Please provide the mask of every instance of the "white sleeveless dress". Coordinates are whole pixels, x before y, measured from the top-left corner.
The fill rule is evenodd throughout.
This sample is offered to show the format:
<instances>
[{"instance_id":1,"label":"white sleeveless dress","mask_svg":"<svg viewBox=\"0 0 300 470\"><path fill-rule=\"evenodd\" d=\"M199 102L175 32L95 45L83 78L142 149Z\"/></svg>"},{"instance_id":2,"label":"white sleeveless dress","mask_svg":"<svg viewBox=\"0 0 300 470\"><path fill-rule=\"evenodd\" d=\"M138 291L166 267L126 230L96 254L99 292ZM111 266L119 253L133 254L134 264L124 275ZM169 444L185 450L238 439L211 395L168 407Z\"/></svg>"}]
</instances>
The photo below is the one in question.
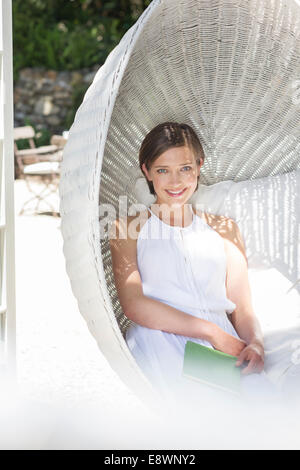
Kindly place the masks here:
<instances>
[{"instance_id":1,"label":"white sleeveless dress","mask_svg":"<svg viewBox=\"0 0 300 470\"><path fill-rule=\"evenodd\" d=\"M172 226L164 222L149 209L151 215L141 228L137 241L137 260L139 272L141 277L144 295L169 305L186 313L214 323L233 336L239 337L227 315L233 312L237 306L226 297L226 257L223 238L199 216L193 212L193 219L191 225L184 227ZM137 363L148 378L166 398L183 384L182 374L184 350L186 341L190 340L212 348L211 344L205 340L174 334L159 330L152 329L133 323L126 332L126 341L131 352ZM274 387L263 372L262 374L250 374L243 377L242 382L250 384L251 391L247 386L249 393L253 393L253 388L257 389L257 383L266 390L271 393Z\"/></svg>"}]
</instances>

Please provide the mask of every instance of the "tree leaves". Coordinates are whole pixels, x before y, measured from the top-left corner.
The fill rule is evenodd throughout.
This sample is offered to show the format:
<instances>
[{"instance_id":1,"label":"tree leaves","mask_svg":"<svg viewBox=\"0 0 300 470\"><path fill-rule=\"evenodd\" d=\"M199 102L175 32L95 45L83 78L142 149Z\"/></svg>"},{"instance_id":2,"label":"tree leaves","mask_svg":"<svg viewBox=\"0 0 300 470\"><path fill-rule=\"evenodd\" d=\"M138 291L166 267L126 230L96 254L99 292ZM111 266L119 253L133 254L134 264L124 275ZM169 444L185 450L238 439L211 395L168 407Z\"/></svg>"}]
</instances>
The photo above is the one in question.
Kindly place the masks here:
<instances>
[{"instance_id":1,"label":"tree leaves","mask_svg":"<svg viewBox=\"0 0 300 470\"><path fill-rule=\"evenodd\" d=\"M57 70L72 70L104 63L106 57L149 4L152 0L63 0L13 0L13 13L14 79L16 80L18 72L21 68L39 66Z\"/></svg>"}]
</instances>

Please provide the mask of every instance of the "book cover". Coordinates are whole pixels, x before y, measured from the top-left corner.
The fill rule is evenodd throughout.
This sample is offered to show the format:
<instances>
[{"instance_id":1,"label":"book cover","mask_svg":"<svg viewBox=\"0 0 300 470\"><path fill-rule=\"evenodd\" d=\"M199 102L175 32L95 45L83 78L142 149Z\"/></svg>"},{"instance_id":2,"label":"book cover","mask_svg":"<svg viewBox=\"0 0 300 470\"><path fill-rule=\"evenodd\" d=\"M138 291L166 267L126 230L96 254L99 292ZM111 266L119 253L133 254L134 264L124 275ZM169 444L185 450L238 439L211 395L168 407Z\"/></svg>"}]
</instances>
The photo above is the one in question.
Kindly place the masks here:
<instances>
[{"instance_id":1,"label":"book cover","mask_svg":"<svg viewBox=\"0 0 300 470\"><path fill-rule=\"evenodd\" d=\"M237 359L237 357L219 351L191 341L187 341L186 344L184 353L183 374L184 377L199 381L207 385L232 393L239 395L240 393L241 372L239 367L235 366Z\"/></svg>"}]
</instances>

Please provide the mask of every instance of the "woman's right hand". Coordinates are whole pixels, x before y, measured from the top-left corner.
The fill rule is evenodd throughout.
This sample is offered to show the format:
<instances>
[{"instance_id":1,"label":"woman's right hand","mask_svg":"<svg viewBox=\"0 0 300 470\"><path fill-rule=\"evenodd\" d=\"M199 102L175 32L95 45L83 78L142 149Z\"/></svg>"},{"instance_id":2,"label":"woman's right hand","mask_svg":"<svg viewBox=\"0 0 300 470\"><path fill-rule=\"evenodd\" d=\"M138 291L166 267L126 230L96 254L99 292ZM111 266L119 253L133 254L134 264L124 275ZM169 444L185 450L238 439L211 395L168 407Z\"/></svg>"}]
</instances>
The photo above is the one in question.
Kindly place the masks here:
<instances>
[{"instance_id":1,"label":"woman's right hand","mask_svg":"<svg viewBox=\"0 0 300 470\"><path fill-rule=\"evenodd\" d=\"M242 350L247 346L246 342L238 338L237 338L230 334L225 332L224 330L216 325L214 326L210 340L210 342L214 348L222 352L238 357Z\"/></svg>"}]
</instances>

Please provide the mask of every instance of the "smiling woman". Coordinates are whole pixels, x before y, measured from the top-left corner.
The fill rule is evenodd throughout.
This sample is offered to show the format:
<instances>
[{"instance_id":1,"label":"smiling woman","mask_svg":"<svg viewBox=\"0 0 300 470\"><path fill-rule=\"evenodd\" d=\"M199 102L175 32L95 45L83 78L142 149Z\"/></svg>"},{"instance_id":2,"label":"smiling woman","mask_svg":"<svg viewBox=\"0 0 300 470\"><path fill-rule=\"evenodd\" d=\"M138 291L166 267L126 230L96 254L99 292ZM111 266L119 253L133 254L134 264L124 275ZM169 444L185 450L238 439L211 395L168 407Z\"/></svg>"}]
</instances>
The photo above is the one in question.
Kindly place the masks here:
<instances>
[{"instance_id":1,"label":"smiling woman","mask_svg":"<svg viewBox=\"0 0 300 470\"><path fill-rule=\"evenodd\" d=\"M149 379L168 400L172 394L179 395L188 384L181 378L185 346L189 340L237 357L239 366L248 360L248 365L242 373L255 375L254 385L258 395L266 388L269 394L273 392L271 384L263 373L264 355L261 329L252 309L247 271L247 263L243 243L237 226L233 220L199 212L187 203L195 191L204 157L200 142L189 125L167 122L159 125L149 132L142 143L139 155L141 168L145 175L150 189L156 196L156 202L147 212L147 218L141 227L137 240L119 238L121 222L117 219L114 232L118 236L110 240L114 275L121 305L127 318L134 322L127 331L126 341L137 363ZM248 391L248 384L253 382L253 377L249 380L245 375L242 382L245 396ZM131 223L129 217L123 224Z\"/></svg>"}]
</instances>

